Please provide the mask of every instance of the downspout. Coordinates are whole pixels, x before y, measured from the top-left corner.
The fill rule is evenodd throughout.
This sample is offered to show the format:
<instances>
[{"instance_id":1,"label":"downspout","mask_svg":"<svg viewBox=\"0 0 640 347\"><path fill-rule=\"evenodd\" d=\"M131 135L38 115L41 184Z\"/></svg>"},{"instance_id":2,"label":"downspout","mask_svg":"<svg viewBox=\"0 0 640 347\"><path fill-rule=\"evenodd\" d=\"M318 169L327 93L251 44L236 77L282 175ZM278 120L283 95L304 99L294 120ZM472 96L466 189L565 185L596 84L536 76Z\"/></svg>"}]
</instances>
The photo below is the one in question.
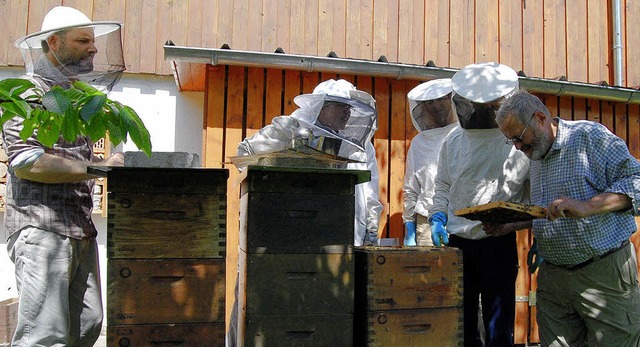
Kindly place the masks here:
<instances>
[{"instance_id":1,"label":"downspout","mask_svg":"<svg viewBox=\"0 0 640 347\"><path fill-rule=\"evenodd\" d=\"M621 37L621 0L613 0L612 3L613 24L613 54L614 82L614 86L623 86L623 62L622 53L623 49Z\"/></svg>"}]
</instances>

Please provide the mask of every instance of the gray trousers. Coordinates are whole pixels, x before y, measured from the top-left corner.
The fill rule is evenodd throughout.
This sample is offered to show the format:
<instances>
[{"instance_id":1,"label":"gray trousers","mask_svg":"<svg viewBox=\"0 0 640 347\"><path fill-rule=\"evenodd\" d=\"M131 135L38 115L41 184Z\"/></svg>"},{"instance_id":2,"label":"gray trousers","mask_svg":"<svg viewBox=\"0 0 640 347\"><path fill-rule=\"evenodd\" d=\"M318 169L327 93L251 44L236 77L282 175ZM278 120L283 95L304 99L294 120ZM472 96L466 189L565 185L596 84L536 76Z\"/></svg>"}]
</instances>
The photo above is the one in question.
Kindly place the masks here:
<instances>
[{"instance_id":1,"label":"gray trousers","mask_svg":"<svg viewBox=\"0 0 640 347\"><path fill-rule=\"evenodd\" d=\"M96 239L82 240L72 239L55 233L28 227L9 237L7 248L9 256L15 265L16 283L19 296L18 319L16 330L13 339L12 346L71 346L92 347L98 339L102 327L103 311L99 273L97 243Z\"/></svg>"},{"instance_id":2,"label":"gray trousers","mask_svg":"<svg viewBox=\"0 0 640 347\"><path fill-rule=\"evenodd\" d=\"M542 347L602 346L607 347L640 347L640 289L638 285L638 277L636 256L631 243L618 251L579 269L571 270L556 266L546 261L542 263L538 273L537 306L537 319Z\"/></svg>"}]
</instances>

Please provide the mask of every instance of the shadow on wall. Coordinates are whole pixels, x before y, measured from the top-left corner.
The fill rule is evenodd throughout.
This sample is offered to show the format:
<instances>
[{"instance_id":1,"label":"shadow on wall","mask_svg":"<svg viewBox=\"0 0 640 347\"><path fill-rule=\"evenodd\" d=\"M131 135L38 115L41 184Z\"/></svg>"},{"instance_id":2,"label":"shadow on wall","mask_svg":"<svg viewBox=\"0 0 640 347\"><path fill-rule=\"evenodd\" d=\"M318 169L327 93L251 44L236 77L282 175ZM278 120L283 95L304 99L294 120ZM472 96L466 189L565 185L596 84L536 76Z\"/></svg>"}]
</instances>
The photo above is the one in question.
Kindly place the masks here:
<instances>
[{"instance_id":1,"label":"shadow on wall","mask_svg":"<svg viewBox=\"0 0 640 347\"><path fill-rule=\"evenodd\" d=\"M404 237L404 224L402 218L402 214L403 213L399 212L392 215L388 216L388 220L384 228L380 234L379 232L379 238L398 238L400 245Z\"/></svg>"}]
</instances>

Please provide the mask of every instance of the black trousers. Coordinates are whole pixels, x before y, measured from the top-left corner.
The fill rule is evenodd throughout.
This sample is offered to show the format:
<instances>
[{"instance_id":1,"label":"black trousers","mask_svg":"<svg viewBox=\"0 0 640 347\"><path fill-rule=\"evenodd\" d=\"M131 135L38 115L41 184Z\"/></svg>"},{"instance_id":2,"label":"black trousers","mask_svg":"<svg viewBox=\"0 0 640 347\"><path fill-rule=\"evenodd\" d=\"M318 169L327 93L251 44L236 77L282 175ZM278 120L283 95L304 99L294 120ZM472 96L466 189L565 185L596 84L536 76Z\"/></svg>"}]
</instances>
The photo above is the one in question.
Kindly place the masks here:
<instances>
[{"instance_id":1,"label":"black trousers","mask_svg":"<svg viewBox=\"0 0 640 347\"><path fill-rule=\"evenodd\" d=\"M485 347L510 347L514 345L513 338L515 314L515 284L518 268L516 233L515 232L499 237L489 237L478 240L465 239L451 234L448 245L461 249L463 253L464 327L464 347L483 347L482 334L478 330L478 319L479 299L482 303L482 318L485 331Z\"/></svg>"}]
</instances>

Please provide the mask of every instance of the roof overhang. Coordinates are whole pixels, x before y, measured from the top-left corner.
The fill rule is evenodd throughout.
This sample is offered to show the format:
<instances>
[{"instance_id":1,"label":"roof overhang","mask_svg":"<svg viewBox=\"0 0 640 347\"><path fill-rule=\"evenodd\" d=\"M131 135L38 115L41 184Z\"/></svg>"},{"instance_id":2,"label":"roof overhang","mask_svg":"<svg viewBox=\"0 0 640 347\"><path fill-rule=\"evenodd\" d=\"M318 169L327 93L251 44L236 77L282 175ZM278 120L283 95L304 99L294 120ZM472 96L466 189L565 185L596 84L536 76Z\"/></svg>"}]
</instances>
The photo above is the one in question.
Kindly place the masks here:
<instances>
[{"instance_id":1,"label":"roof overhang","mask_svg":"<svg viewBox=\"0 0 640 347\"><path fill-rule=\"evenodd\" d=\"M286 69L313 72L343 73L348 74L390 78L400 80L405 79L425 81L437 78L451 78L457 69L429 66L415 65L343 58L329 56L324 57L276 53L207 48L200 48L170 45L164 45L164 54L165 60L170 62L176 83L180 90L199 91L204 91L205 68L207 64ZM577 82L520 76L520 87L534 93L546 94L560 96L568 96L627 103L640 104L640 91L630 88L615 87Z\"/></svg>"}]
</instances>

